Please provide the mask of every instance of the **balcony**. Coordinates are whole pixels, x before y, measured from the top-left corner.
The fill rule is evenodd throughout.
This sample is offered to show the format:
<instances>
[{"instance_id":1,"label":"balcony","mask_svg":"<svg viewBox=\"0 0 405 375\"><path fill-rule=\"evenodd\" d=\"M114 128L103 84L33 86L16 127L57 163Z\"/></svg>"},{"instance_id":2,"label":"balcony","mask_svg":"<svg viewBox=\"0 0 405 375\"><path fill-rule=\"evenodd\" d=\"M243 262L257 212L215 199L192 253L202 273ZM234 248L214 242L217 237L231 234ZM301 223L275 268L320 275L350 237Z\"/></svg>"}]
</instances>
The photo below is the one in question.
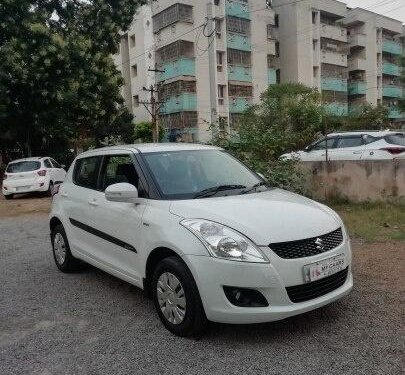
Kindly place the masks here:
<instances>
[{"instance_id":1,"label":"balcony","mask_svg":"<svg viewBox=\"0 0 405 375\"><path fill-rule=\"evenodd\" d=\"M346 79L334 78L322 78L321 85L322 90L335 91L346 92L347 90L347 81Z\"/></svg>"},{"instance_id":2,"label":"balcony","mask_svg":"<svg viewBox=\"0 0 405 375\"><path fill-rule=\"evenodd\" d=\"M353 57L349 59L348 64L348 70L351 71L364 71L368 70L366 68L367 63L366 59L358 57Z\"/></svg>"},{"instance_id":3,"label":"balcony","mask_svg":"<svg viewBox=\"0 0 405 375\"><path fill-rule=\"evenodd\" d=\"M346 29L342 27L334 25L322 24L321 25L320 36L323 37L336 40L343 42L347 42L347 36Z\"/></svg>"},{"instance_id":4,"label":"balcony","mask_svg":"<svg viewBox=\"0 0 405 375\"><path fill-rule=\"evenodd\" d=\"M401 98L402 96L402 88L398 86L392 85L384 85L383 88L383 93L382 93L384 97Z\"/></svg>"},{"instance_id":5,"label":"balcony","mask_svg":"<svg viewBox=\"0 0 405 375\"><path fill-rule=\"evenodd\" d=\"M330 64L340 66L346 67L347 65L347 55L339 52L335 52L326 50L322 50L321 53L321 59L322 63Z\"/></svg>"},{"instance_id":6,"label":"balcony","mask_svg":"<svg viewBox=\"0 0 405 375\"><path fill-rule=\"evenodd\" d=\"M366 34L360 33L357 34L349 36L348 40L350 47L366 47L367 39Z\"/></svg>"},{"instance_id":7,"label":"balcony","mask_svg":"<svg viewBox=\"0 0 405 375\"><path fill-rule=\"evenodd\" d=\"M228 65L228 80L231 81L252 82L252 71L251 67L243 66L232 65Z\"/></svg>"},{"instance_id":8,"label":"balcony","mask_svg":"<svg viewBox=\"0 0 405 375\"><path fill-rule=\"evenodd\" d=\"M197 98L195 93L181 93L180 95L169 97L162 106L161 111L162 114L167 114L186 111L197 111Z\"/></svg>"},{"instance_id":9,"label":"balcony","mask_svg":"<svg viewBox=\"0 0 405 375\"><path fill-rule=\"evenodd\" d=\"M382 68L382 73L387 75L400 76L400 68L398 65L391 63L384 62Z\"/></svg>"},{"instance_id":10,"label":"balcony","mask_svg":"<svg viewBox=\"0 0 405 375\"><path fill-rule=\"evenodd\" d=\"M268 83L269 85L276 84L277 82L277 77L276 70L274 69L269 68L268 71Z\"/></svg>"},{"instance_id":11,"label":"balcony","mask_svg":"<svg viewBox=\"0 0 405 375\"><path fill-rule=\"evenodd\" d=\"M165 71L158 75L158 81L162 81L171 79L176 77L183 76L195 76L195 60L192 58L187 58L183 57L173 61L167 62L162 64L159 68Z\"/></svg>"},{"instance_id":12,"label":"balcony","mask_svg":"<svg viewBox=\"0 0 405 375\"><path fill-rule=\"evenodd\" d=\"M329 103L325 104L326 110L331 114L337 116L346 116L348 113L348 105L347 103L343 103L333 102L334 103Z\"/></svg>"},{"instance_id":13,"label":"balcony","mask_svg":"<svg viewBox=\"0 0 405 375\"><path fill-rule=\"evenodd\" d=\"M251 42L249 37L245 35L232 33L228 33L227 36L227 47L233 49L247 51L251 51L252 45L251 47Z\"/></svg>"},{"instance_id":14,"label":"balcony","mask_svg":"<svg viewBox=\"0 0 405 375\"><path fill-rule=\"evenodd\" d=\"M388 117L391 119L400 119L405 118L405 114L402 114L400 110L396 107L391 107L389 108Z\"/></svg>"},{"instance_id":15,"label":"balcony","mask_svg":"<svg viewBox=\"0 0 405 375\"><path fill-rule=\"evenodd\" d=\"M402 47L400 43L394 41L388 40L384 40L382 44L382 51L388 53L397 55L401 55L402 51Z\"/></svg>"},{"instance_id":16,"label":"balcony","mask_svg":"<svg viewBox=\"0 0 405 375\"><path fill-rule=\"evenodd\" d=\"M252 101L250 97L230 97L229 100L229 112L232 113L242 113L246 111L251 105Z\"/></svg>"},{"instance_id":17,"label":"balcony","mask_svg":"<svg viewBox=\"0 0 405 375\"><path fill-rule=\"evenodd\" d=\"M367 87L366 82L362 81L353 81L355 82L350 82L348 85L348 95L365 95L367 90Z\"/></svg>"},{"instance_id":18,"label":"balcony","mask_svg":"<svg viewBox=\"0 0 405 375\"><path fill-rule=\"evenodd\" d=\"M248 5L248 3L243 1L233 0L226 0L225 9L225 15L233 16L241 18L250 19L250 13Z\"/></svg>"}]
</instances>

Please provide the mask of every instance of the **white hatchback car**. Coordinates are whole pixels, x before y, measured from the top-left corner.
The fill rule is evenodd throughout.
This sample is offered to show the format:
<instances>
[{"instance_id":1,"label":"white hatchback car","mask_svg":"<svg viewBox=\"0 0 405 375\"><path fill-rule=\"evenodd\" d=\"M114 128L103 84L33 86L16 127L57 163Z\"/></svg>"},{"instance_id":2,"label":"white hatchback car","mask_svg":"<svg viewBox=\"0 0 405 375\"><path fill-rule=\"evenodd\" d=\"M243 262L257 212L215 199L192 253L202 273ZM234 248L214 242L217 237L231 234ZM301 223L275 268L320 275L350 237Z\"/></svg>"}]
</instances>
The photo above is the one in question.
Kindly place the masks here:
<instances>
[{"instance_id":1,"label":"white hatchback car","mask_svg":"<svg viewBox=\"0 0 405 375\"><path fill-rule=\"evenodd\" d=\"M361 131L337 133L332 133L325 137L311 144L303 150L282 155L280 159L297 159L303 161L322 161L326 160L326 149L327 147L328 160L375 160L398 159L405 159L405 132L399 131Z\"/></svg>"},{"instance_id":2,"label":"white hatchback car","mask_svg":"<svg viewBox=\"0 0 405 375\"><path fill-rule=\"evenodd\" d=\"M58 268L64 272L73 272L84 261L145 290L153 299L158 314L164 325L172 332L181 336L198 335L209 321L243 324L274 321L319 308L348 294L353 287L350 241L342 221L334 211L324 205L298 195L269 186L262 178L226 152L217 147L188 144L139 144L92 150L79 155L70 167L65 181L54 196L50 218L50 228L54 259Z\"/></svg>"},{"instance_id":3,"label":"white hatchback car","mask_svg":"<svg viewBox=\"0 0 405 375\"><path fill-rule=\"evenodd\" d=\"M47 192L51 194L54 185L64 181L66 173L62 166L53 159L49 157L33 157L23 159L15 160L9 163L6 168L3 178L2 187L2 192L6 199L11 199L16 194L38 192Z\"/></svg>"}]
</instances>

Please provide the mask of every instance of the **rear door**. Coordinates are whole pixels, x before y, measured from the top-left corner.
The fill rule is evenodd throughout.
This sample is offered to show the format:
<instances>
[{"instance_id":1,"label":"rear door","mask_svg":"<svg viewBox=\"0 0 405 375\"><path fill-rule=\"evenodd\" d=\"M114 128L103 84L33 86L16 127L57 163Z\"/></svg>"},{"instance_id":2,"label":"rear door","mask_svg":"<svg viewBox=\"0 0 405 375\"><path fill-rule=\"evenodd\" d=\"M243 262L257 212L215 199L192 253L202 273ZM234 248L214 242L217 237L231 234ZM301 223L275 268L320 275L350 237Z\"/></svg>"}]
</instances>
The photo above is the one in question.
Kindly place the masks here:
<instances>
[{"instance_id":1,"label":"rear door","mask_svg":"<svg viewBox=\"0 0 405 375\"><path fill-rule=\"evenodd\" d=\"M326 155L328 152L328 159L330 159L330 151L334 148L336 137L328 137L327 139L325 138L319 141L314 143L307 148L305 152L303 152L301 156L301 160L306 161L326 161Z\"/></svg>"},{"instance_id":2,"label":"rear door","mask_svg":"<svg viewBox=\"0 0 405 375\"><path fill-rule=\"evenodd\" d=\"M66 176L66 172L58 162L51 158L50 159L50 160L52 164L54 169L55 169L56 177L57 178L56 182L62 182L64 181Z\"/></svg>"},{"instance_id":3,"label":"rear door","mask_svg":"<svg viewBox=\"0 0 405 375\"><path fill-rule=\"evenodd\" d=\"M365 150L365 138L363 134L356 135L343 135L338 137L336 144L333 150L331 150L330 156L330 160L360 160Z\"/></svg>"}]
</instances>

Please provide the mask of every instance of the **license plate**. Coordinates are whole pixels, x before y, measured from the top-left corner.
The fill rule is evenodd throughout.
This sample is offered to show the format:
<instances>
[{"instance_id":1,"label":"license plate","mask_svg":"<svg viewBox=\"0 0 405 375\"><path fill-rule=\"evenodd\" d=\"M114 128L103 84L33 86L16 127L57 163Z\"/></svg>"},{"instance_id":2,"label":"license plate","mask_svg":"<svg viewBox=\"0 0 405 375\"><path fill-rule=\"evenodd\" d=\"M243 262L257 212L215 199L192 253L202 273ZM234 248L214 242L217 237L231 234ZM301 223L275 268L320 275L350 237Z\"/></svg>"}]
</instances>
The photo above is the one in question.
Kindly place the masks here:
<instances>
[{"instance_id":1,"label":"license plate","mask_svg":"<svg viewBox=\"0 0 405 375\"><path fill-rule=\"evenodd\" d=\"M345 258L344 254L339 254L337 256L304 266L304 273L306 282L310 282L318 280L324 278L340 271L344 269L345 265Z\"/></svg>"},{"instance_id":2,"label":"license plate","mask_svg":"<svg viewBox=\"0 0 405 375\"><path fill-rule=\"evenodd\" d=\"M16 187L16 191L22 191L27 190L31 187L29 186L19 186L21 187Z\"/></svg>"}]
</instances>

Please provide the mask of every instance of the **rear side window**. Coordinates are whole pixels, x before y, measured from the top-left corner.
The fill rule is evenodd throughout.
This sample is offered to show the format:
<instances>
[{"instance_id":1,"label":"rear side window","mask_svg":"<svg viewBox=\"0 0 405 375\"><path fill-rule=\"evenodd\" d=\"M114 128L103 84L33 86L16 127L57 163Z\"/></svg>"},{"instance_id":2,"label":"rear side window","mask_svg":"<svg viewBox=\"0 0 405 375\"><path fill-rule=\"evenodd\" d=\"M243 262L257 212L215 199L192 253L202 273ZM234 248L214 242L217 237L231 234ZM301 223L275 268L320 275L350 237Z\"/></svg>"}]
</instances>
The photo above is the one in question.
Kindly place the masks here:
<instances>
[{"instance_id":1,"label":"rear side window","mask_svg":"<svg viewBox=\"0 0 405 375\"><path fill-rule=\"evenodd\" d=\"M52 166L49 160L47 159L45 159L44 162L45 167L48 168L52 168Z\"/></svg>"},{"instance_id":2,"label":"rear side window","mask_svg":"<svg viewBox=\"0 0 405 375\"><path fill-rule=\"evenodd\" d=\"M363 137L361 136L355 136L351 137L343 137L339 138L337 144L336 148L359 147L358 146L363 146Z\"/></svg>"},{"instance_id":3,"label":"rear side window","mask_svg":"<svg viewBox=\"0 0 405 375\"><path fill-rule=\"evenodd\" d=\"M40 169L41 165L42 164L38 161L23 161L19 162L11 163L7 166L6 172L11 173L16 173L34 171Z\"/></svg>"},{"instance_id":4,"label":"rear side window","mask_svg":"<svg viewBox=\"0 0 405 375\"><path fill-rule=\"evenodd\" d=\"M405 133L397 133L399 134L394 134L385 136L384 138L386 142L392 144L396 145L405 146Z\"/></svg>"},{"instance_id":5,"label":"rear side window","mask_svg":"<svg viewBox=\"0 0 405 375\"><path fill-rule=\"evenodd\" d=\"M100 164L101 160L101 156L95 156L93 157L83 158L77 160L74 168L73 177L73 181L76 185L91 189L97 189L97 184Z\"/></svg>"}]
</instances>

